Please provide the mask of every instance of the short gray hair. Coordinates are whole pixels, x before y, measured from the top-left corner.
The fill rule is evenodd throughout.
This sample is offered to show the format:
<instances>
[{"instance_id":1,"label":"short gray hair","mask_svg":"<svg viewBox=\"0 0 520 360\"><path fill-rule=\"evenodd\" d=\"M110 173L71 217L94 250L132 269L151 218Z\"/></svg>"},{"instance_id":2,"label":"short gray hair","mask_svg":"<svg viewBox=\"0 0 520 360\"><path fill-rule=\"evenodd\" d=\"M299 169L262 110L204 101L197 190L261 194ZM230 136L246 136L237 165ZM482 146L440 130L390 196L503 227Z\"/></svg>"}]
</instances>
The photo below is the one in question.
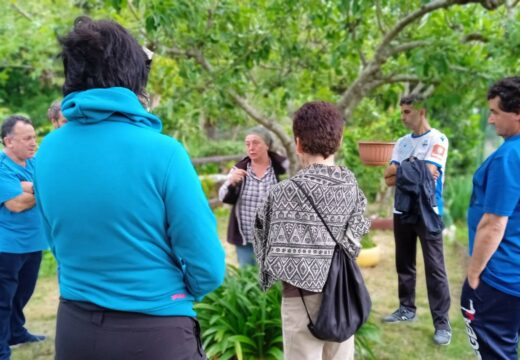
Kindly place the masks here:
<instances>
[{"instance_id":1,"label":"short gray hair","mask_svg":"<svg viewBox=\"0 0 520 360\"><path fill-rule=\"evenodd\" d=\"M47 112L47 114L48 118L51 122L56 121L59 119L61 110L61 100L55 100L50 106Z\"/></svg>"}]
</instances>

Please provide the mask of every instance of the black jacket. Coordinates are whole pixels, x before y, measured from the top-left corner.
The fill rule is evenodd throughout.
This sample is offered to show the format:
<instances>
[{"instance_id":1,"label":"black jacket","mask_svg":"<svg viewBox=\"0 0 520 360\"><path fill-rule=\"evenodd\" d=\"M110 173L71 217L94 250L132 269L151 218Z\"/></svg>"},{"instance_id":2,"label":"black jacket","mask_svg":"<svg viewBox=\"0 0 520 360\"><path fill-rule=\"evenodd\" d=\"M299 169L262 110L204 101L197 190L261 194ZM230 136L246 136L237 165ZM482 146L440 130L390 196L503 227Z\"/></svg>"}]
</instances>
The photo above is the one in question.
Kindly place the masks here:
<instances>
[{"instance_id":1,"label":"black jacket","mask_svg":"<svg viewBox=\"0 0 520 360\"><path fill-rule=\"evenodd\" d=\"M426 228L431 234L439 234L443 229L443 224L440 216L433 209L437 206L435 196L435 181L425 161L412 157L401 162L397 170L396 178L395 209L403 214L399 215L402 223L416 224L419 220L423 221Z\"/></svg>"},{"instance_id":2,"label":"black jacket","mask_svg":"<svg viewBox=\"0 0 520 360\"><path fill-rule=\"evenodd\" d=\"M246 245L246 244L241 234L239 226L239 221L237 214L236 204L239 198L244 183L242 182L234 186L228 186L227 192L222 201L222 202L233 205L230 213L230 217L228 225L227 240L229 243L237 245ZM280 181L279 176L287 172L287 158L270 151L268 153L271 160L271 164L277 181ZM247 170L247 164L251 162L250 158L246 156L246 157L235 164L235 167L243 170Z\"/></svg>"}]
</instances>

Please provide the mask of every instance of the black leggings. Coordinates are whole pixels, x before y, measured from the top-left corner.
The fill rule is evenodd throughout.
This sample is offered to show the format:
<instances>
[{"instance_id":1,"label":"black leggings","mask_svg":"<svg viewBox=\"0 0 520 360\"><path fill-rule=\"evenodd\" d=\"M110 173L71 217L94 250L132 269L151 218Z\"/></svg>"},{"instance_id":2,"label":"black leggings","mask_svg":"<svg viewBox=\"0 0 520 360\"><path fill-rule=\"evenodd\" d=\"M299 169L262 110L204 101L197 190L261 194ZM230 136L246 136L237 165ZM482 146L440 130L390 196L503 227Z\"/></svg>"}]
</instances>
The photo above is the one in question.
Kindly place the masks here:
<instances>
[{"instance_id":1,"label":"black leggings","mask_svg":"<svg viewBox=\"0 0 520 360\"><path fill-rule=\"evenodd\" d=\"M60 301L57 319L56 342L56 360L183 360L206 359L200 339L200 328L196 319L184 316L173 316L163 317L134 313L96 310L92 311L83 308L70 301Z\"/></svg>"}]
</instances>

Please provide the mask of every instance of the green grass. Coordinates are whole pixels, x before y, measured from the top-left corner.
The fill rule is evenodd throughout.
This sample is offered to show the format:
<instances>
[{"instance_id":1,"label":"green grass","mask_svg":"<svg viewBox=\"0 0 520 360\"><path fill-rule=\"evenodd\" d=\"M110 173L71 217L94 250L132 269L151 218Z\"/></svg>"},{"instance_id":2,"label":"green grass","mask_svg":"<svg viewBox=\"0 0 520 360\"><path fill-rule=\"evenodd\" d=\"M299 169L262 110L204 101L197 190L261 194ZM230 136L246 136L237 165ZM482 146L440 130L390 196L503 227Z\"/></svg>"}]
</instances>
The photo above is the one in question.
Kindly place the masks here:
<instances>
[{"instance_id":1,"label":"green grass","mask_svg":"<svg viewBox=\"0 0 520 360\"><path fill-rule=\"evenodd\" d=\"M39 272L39 277L55 277L57 272L57 264L55 259L51 251L47 250L43 252L42 261Z\"/></svg>"},{"instance_id":2,"label":"green grass","mask_svg":"<svg viewBox=\"0 0 520 360\"><path fill-rule=\"evenodd\" d=\"M395 310L398 305L397 292L397 277L395 272L393 236L391 232L373 232L373 240L382 247L382 261L377 267L362 270L373 299L373 311L370 320L379 327L380 343L374 347L375 359L388 359L409 360L422 359L427 360L474 359L468 343L459 307L460 289L463 281L466 265L466 249L462 244L464 238L445 246L445 254L452 298L450 314L453 331L452 344L446 347L439 347L432 342L433 327L427 301L422 254L419 249L417 259L417 296L418 320L411 324L382 324L380 320L383 316ZM51 270L52 262L47 264L48 270L42 271L36 290L26 310L28 328L35 333L48 335L50 339L44 343L27 345L13 350L12 360L54 360L54 349L55 317L58 299L57 281ZM224 240L228 212L222 210L218 213L219 231ZM235 263L234 248L225 245L229 263ZM465 230L461 229L456 232L457 238L467 236Z\"/></svg>"},{"instance_id":3,"label":"green grass","mask_svg":"<svg viewBox=\"0 0 520 360\"><path fill-rule=\"evenodd\" d=\"M58 302L58 290L56 277L50 276L39 277L35 292L25 310L27 321L26 325L30 332L37 334L43 334L49 337L47 341L35 344L23 345L13 350L11 360L54 360L54 341L56 314Z\"/></svg>"},{"instance_id":4,"label":"green grass","mask_svg":"<svg viewBox=\"0 0 520 360\"><path fill-rule=\"evenodd\" d=\"M397 276L395 270L393 236L391 232L380 232L375 234L374 239L382 248L382 262L377 266L370 269L362 269L374 302L371 319L380 326L380 344L375 348L376 359L422 359L426 360L465 359L473 359L474 357L468 343L463 322L459 308L460 290L463 282L466 266L466 249L457 241L445 246L445 258L450 286L451 298L450 319L453 332L452 343L448 346L437 346L432 339L434 330L428 304L422 256L418 242L417 265L417 294L416 301L418 318L415 322L404 324L382 324L381 318L392 312L398 307L397 285Z\"/></svg>"}]
</instances>

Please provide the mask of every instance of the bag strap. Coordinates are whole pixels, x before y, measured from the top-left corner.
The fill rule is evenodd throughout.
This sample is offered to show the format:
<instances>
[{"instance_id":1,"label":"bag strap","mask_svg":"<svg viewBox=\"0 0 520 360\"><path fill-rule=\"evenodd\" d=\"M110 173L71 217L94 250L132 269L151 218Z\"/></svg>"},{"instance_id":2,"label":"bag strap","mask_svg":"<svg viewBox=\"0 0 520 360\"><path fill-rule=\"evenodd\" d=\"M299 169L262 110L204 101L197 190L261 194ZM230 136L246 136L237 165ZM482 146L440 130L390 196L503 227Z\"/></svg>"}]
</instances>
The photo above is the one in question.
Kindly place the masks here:
<instances>
[{"instance_id":1,"label":"bag strap","mask_svg":"<svg viewBox=\"0 0 520 360\"><path fill-rule=\"evenodd\" d=\"M313 324L313 322L310 316L308 309L304 300L303 294L301 289L299 288L298 287L299 293L301 298L308 317L310 323Z\"/></svg>"},{"instance_id":2,"label":"bag strap","mask_svg":"<svg viewBox=\"0 0 520 360\"><path fill-rule=\"evenodd\" d=\"M334 241L339 245L338 241L336 239L332 233L329 227L320 213L312 199L299 183L295 181L292 179L289 180L294 183L300 190L305 196L320 219L326 228L328 232ZM303 295L302 290L298 288L300 296L304 305L310 324L313 324L313 322L308 311Z\"/></svg>"}]
</instances>

